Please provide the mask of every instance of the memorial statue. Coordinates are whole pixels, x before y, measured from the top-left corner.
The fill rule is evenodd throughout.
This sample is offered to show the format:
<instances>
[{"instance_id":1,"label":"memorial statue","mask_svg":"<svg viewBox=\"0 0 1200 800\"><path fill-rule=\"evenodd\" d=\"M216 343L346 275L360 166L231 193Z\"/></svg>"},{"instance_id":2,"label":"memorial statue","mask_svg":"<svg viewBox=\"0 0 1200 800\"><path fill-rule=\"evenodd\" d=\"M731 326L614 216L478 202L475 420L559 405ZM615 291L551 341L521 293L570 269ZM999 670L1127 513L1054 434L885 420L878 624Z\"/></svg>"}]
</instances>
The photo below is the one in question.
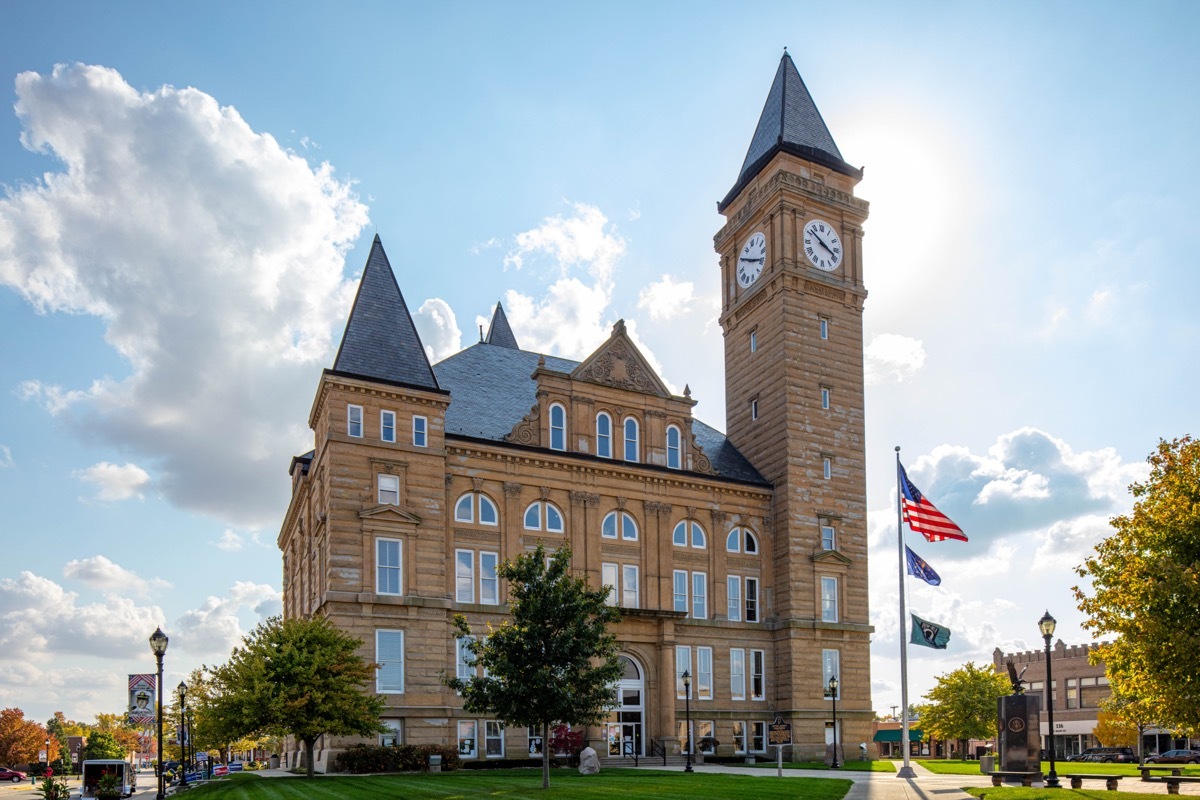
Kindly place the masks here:
<instances>
[{"instance_id":1,"label":"memorial statue","mask_svg":"<svg viewBox=\"0 0 1200 800\"><path fill-rule=\"evenodd\" d=\"M1009 659L1006 664L1012 686L1012 695L1023 695L1025 690L1025 683L1022 678L1029 665L1022 668L1020 674L1018 674L1012 661Z\"/></svg>"}]
</instances>

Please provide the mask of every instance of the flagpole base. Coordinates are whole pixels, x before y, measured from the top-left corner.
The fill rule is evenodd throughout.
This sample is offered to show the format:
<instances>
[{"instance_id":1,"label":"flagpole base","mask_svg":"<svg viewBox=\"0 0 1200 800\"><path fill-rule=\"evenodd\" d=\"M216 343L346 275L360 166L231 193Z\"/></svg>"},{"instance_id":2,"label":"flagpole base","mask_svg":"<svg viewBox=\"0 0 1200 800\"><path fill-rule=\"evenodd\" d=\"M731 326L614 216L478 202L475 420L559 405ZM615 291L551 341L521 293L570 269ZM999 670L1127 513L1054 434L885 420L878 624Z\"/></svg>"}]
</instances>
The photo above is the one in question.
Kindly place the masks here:
<instances>
[{"instance_id":1,"label":"flagpole base","mask_svg":"<svg viewBox=\"0 0 1200 800\"><path fill-rule=\"evenodd\" d=\"M896 778L902 778L909 779L917 777L915 771L909 766L902 766L897 771Z\"/></svg>"}]
</instances>

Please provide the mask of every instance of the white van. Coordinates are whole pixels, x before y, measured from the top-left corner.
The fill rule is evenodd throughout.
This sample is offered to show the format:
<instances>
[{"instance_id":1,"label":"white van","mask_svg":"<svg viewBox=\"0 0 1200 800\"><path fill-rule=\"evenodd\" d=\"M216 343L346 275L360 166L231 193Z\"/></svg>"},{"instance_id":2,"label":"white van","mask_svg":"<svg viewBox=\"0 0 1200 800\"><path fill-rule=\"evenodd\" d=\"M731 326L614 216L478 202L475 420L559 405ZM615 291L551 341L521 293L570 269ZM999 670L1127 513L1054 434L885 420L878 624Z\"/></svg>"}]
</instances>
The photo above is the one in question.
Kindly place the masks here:
<instances>
[{"instance_id":1,"label":"white van","mask_svg":"<svg viewBox=\"0 0 1200 800\"><path fill-rule=\"evenodd\" d=\"M108 772L117 774L121 797L130 797L136 789L136 771L132 765L121 759L101 759L97 760L85 760L82 765L80 798L95 797L96 788L102 774Z\"/></svg>"}]
</instances>

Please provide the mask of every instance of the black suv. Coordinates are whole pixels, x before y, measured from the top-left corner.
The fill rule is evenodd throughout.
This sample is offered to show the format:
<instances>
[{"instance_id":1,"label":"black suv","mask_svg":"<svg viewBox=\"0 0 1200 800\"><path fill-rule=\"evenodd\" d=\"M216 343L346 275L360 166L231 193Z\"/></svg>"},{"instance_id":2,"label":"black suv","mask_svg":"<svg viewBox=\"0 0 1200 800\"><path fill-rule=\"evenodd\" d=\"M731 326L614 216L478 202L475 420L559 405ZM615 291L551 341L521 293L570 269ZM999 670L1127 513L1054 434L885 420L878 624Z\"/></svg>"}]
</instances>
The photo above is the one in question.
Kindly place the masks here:
<instances>
[{"instance_id":1,"label":"black suv","mask_svg":"<svg viewBox=\"0 0 1200 800\"><path fill-rule=\"evenodd\" d=\"M1110 763L1136 763L1138 759L1131 749L1126 747L1098 747L1085 749L1082 753L1068 757L1067 761L1101 762Z\"/></svg>"}]
</instances>

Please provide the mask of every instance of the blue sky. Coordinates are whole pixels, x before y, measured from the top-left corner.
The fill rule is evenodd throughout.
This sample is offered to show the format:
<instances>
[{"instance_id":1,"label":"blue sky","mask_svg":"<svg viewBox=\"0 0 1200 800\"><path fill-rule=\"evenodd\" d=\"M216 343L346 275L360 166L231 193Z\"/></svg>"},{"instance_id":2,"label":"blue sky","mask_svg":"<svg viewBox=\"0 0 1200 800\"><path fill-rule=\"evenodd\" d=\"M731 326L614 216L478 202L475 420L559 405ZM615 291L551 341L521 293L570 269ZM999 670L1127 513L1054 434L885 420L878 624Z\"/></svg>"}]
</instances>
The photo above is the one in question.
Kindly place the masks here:
<instances>
[{"instance_id":1,"label":"blue sky","mask_svg":"<svg viewBox=\"0 0 1200 800\"><path fill-rule=\"evenodd\" d=\"M274 542L288 494L287 461L312 443L305 422L320 369L330 364L372 235L379 232L426 343L438 359L471 342L499 298L523 347L581 359L622 319L676 391L689 384L701 419L724 428L717 266L711 238L723 223L714 206L734 183L783 47L787 45L846 160L866 169L857 194L872 203L865 236L868 484L872 551L873 705L879 712L899 703L893 449L898 444L912 480L971 535L970 544L908 542L944 576L941 588L911 587L909 607L955 631L948 652L919 651L910 658L910 699L962 662L1041 645L1035 623L1049 607L1067 644L1090 641L1071 594L1078 565L1121 511L1158 438L1194 432L1200 239L1193 217L1198 204L1196 7L1189 3L758 3L751 14L727 4L213 4L185 7L148 3L0 4L0 494L4 556L0 574L0 697L40 721L61 709L75 719L121 708L125 674L153 669L146 639L158 624L170 635L168 686L201 663L218 663L261 616L279 611L280 562Z\"/></svg>"}]
</instances>

